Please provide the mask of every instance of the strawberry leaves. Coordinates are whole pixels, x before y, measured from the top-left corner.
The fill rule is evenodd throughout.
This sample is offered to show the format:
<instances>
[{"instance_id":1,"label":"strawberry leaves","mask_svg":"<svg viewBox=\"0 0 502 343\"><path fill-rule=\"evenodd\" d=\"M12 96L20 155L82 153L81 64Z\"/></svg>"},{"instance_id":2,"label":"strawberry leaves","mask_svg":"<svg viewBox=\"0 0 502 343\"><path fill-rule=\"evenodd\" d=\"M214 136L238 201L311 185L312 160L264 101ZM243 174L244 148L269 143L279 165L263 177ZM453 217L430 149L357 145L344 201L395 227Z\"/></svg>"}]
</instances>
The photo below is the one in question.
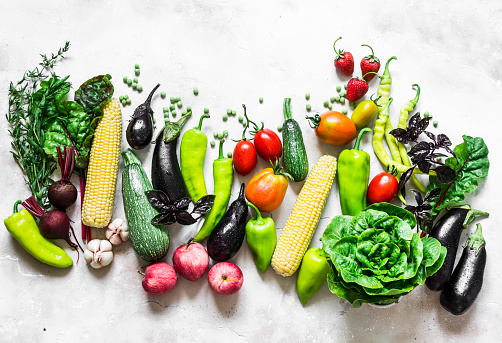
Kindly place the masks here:
<instances>
[{"instance_id":1,"label":"strawberry leaves","mask_svg":"<svg viewBox=\"0 0 502 343\"><path fill-rule=\"evenodd\" d=\"M183 225L190 225L195 223L211 209L214 203L215 195L207 195L202 197L194 204L191 198L183 198L173 202L168 197L164 192L156 190L146 191L145 193L150 204L153 207L160 213L151 220L152 225L171 225L177 222ZM190 205L193 205L193 209L189 212ZM193 214L198 214L199 216L194 217Z\"/></svg>"}]
</instances>

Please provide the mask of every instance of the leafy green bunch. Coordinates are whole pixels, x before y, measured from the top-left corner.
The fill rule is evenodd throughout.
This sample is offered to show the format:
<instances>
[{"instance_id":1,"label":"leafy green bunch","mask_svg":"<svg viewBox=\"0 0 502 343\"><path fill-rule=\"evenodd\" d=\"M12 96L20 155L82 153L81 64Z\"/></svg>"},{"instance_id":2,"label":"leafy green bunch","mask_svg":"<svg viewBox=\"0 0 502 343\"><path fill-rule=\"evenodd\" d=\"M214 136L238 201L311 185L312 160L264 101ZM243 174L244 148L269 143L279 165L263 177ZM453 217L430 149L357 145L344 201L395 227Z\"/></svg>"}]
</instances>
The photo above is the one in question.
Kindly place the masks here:
<instances>
[{"instance_id":1,"label":"leafy green bunch","mask_svg":"<svg viewBox=\"0 0 502 343\"><path fill-rule=\"evenodd\" d=\"M328 284L331 291L349 302L355 307L360 307L362 303L379 304L383 305L398 302L399 298L411 292L416 286L421 285L442 266L447 251L435 238L420 238L420 234L412 231L416 224L416 219L411 213L402 208L387 203L373 204L355 217L342 215L336 216L327 227L321 239L323 243L323 250L328 254L331 271L328 275Z\"/></svg>"}]
</instances>

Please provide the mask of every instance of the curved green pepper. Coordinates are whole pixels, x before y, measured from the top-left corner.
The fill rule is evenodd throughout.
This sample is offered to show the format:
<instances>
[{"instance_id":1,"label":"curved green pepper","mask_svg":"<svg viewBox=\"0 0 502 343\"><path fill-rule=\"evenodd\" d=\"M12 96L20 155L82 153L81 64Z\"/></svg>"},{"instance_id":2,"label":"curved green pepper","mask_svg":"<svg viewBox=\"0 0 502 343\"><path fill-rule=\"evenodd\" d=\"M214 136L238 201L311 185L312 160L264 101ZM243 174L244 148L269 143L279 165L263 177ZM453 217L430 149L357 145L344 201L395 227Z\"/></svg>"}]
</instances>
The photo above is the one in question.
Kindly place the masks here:
<instances>
[{"instance_id":1,"label":"curved green pepper","mask_svg":"<svg viewBox=\"0 0 502 343\"><path fill-rule=\"evenodd\" d=\"M325 255L322 249L317 247L313 247L306 252L302 260L297 280L297 292L303 305L319 290L326 281L330 268Z\"/></svg>"},{"instance_id":2,"label":"curved green pepper","mask_svg":"<svg viewBox=\"0 0 502 343\"><path fill-rule=\"evenodd\" d=\"M355 216L365 208L367 207L367 192L370 170L370 155L366 152L359 149L360 142L362 137L365 132L372 131L368 128L364 128L359 133L355 144L354 149L346 149L341 152L338 159L338 172L337 170L339 188L340 202L343 215Z\"/></svg>"},{"instance_id":3,"label":"curved green pepper","mask_svg":"<svg viewBox=\"0 0 502 343\"><path fill-rule=\"evenodd\" d=\"M227 208L230 198L233 179L233 162L231 158L225 158L223 155L223 146L224 140L220 140L219 151L219 156L213 163L214 192L215 198L212 208L206 216L203 224L196 236L194 238L194 242L199 242L208 237L216 225L223 216Z\"/></svg>"},{"instance_id":4,"label":"curved green pepper","mask_svg":"<svg viewBox=\"0 0 502 343\"><path fill-rule=\"evenodd\" d=\"M252 203L248 202L247 205L255 209L258 218L248 220L245 228L246 234L246 239L249 247L253 255L255 263L261 273L264 273L270 264L277 242L277 237L274 220L269 217L263 218L260 212Z\"/></svg>"},{"instance_id":5,"label":"curved green pepper","mask_svg":"<svg viewBox=\"0 0 502 343\"><path fill-rule=\"evenodd\" d=\"M65 268L70 266L74 263L65 251L41 235L40 231L34 218L25 208L18 212L17 211L17 206L19 202L17 202L14 208L14 214L4 220L4 223L7 229L17 240L23 247L29 253L40 261L49 265L60 268Z\"/></svg>"},{"instance_id":6,"label":"curved green pepper","mask_svg":"<svg viewBox=\"0 0 502 343\"><path fill-rule=\"evenodd\" d=\"M203 196L207 195L207 191L203 171L203 167L208 143L208 139L205 133L201 131L203 119L211 117L207 114L201 116L198 126L185 132L182 138L180 149L180 158L181 172L190 197L196 202Z\"/></svg>"}]
</instances>

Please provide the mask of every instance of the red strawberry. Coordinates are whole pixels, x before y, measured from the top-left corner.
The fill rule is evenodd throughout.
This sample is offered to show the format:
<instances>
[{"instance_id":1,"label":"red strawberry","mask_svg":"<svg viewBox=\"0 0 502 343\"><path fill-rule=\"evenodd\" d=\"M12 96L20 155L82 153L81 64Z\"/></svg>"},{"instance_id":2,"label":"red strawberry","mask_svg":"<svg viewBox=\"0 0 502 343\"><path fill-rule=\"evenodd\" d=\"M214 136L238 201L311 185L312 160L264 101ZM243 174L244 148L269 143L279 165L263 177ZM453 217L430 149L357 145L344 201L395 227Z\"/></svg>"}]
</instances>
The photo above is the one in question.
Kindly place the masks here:
<instances>
[{"instance_id":1,"label":"red strawberry","mask_svg":"<svg viewBox=\"0 0 502 343\"><path fill-rule=\"evenodd\" d=\"M371 55L369 55L363 58L360 63L362 74L365 81L369 82L377 75L375 74L370 74L366 75L367 73L372 72L376 73L379 71L380 67L380 63L379 59L375 56L373 50L369 45L364 44L361 46L366 46L370 48L371 50Z\"/></svg>"},{"instance_id":2,"label":"red strawberry","mask_svg":"<svg viewBox=\"0 0 502 343\"><path fill-rule=\"evenodd\" d=\"M342 38L343 37L340 37L334 41L333 47L337 55L334 62L335 68L342 73L349 76L353 74L354 68L354 62L353 55L349 52L344 52L343 50L339 50L337 51L335 47L336 42Z\"/></svg>"},{"instance_id":3,"label":"red strawberry","mask_svg":"<svg viewBox=\"0 0 502 343\"><path fill-rule=\"evenodd\" d=\"M360 78L353 78L349 80L347 87L347 92L346 96L347 98L350 102L354 102L358 100L364 96L367 92L369 87L367 83L364 79Z\"/></svg>"}]
</instances>

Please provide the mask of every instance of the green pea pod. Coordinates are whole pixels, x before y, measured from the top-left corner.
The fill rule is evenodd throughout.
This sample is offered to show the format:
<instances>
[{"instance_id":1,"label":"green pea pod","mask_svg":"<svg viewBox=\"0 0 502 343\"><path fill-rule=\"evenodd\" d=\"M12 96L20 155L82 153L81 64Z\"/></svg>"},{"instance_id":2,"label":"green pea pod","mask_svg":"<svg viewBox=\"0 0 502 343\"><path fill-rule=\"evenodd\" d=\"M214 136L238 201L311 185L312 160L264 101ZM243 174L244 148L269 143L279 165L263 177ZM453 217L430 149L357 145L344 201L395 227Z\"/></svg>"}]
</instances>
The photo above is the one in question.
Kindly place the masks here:
<instances>
[{"instance_id":1,"label":"green pea pod","mask_svg":"<svg viewBox=\"0 0 502 343\"><path fill-rule=\"evenodd\" d=\"M347 149L342 151L339 156L338 163L338 171L337 171L339 187L340 203L343 215L355 216L367 206L367 192L370 169L370 155L366 152L359 149L360 142L362 137L365 132L372 131L368 128L364 128L359 133L355 144L354 149Z\"/></svg>"},{"instance_id":2,"label":"green pea pod","mask_svg":"<svg viewBox=\"0 0 502 343\"><path fill-rule=\"evenodd\" d=\"M65 251L47 239L42 236L35 220L31 214L25 209L24 209L16 213L5 219L4 223L8 231L14 236L27 252L40 261L49 265L59 268L67 268L73 264L72 260ZM18 203L16 203L16 208Z\"/></svg>"},{"instance_id":3,"label":"green pea pod","mask_svg":"<svg viewBox=\"0 0 502 343\"><path fill-rule=\"evenodd\" d=\"M248 202L247 205L255 209L258 218L253 219L253 218L248 221L245 228L246 234L246 239L254 258L255 263L261 273L264 273L270 264L277 242L277 237L274 220L270 217L262 218L260 211L252 203Z\"/></svg>"},{"instance_id":4,"label":"green pea pod","mask_svg":"<svg viewBox=\"0 0 502 343\"><path fill-rule=\"evenodd\" d=\"M303 305L319 290L326 281L330 268L325 255L322 249L317 247L313 247L306 252L302 260L297 280L297 292Z\"/></svg>"},{"instance_id":5,"label":"green pea pod","mask_svg":"<svg viewBox=\"0 0 502 343\"><path fill-rule=\"evenodd\" d=\"M219 151L219 156L213 163L214 194L215 196L214 204L209 212L206 216L203 224L196 236L194 238L194 242L200 242L209 236L216 225L223 216L227 208L230 198L233 179L233 162L231 158L225 158L223 155L223 146L224 140L220 140Z\"/></svg>"},{"instance_id":6,"label":"green pea pod","mask_svg":"<svg viewBox=\"0 0 502 343\"><path fill-rule=\"evenodd\" d=\"M185 132L182 138L180 149L180 158L181 172L190 197L196 202L203 196L207 195L207 191L203 171L203 167L208 143L208 139L205 133L201 131L203 119L210 117L207 113L201 116L198 126Z\"/></svg>"}]
</instances>

